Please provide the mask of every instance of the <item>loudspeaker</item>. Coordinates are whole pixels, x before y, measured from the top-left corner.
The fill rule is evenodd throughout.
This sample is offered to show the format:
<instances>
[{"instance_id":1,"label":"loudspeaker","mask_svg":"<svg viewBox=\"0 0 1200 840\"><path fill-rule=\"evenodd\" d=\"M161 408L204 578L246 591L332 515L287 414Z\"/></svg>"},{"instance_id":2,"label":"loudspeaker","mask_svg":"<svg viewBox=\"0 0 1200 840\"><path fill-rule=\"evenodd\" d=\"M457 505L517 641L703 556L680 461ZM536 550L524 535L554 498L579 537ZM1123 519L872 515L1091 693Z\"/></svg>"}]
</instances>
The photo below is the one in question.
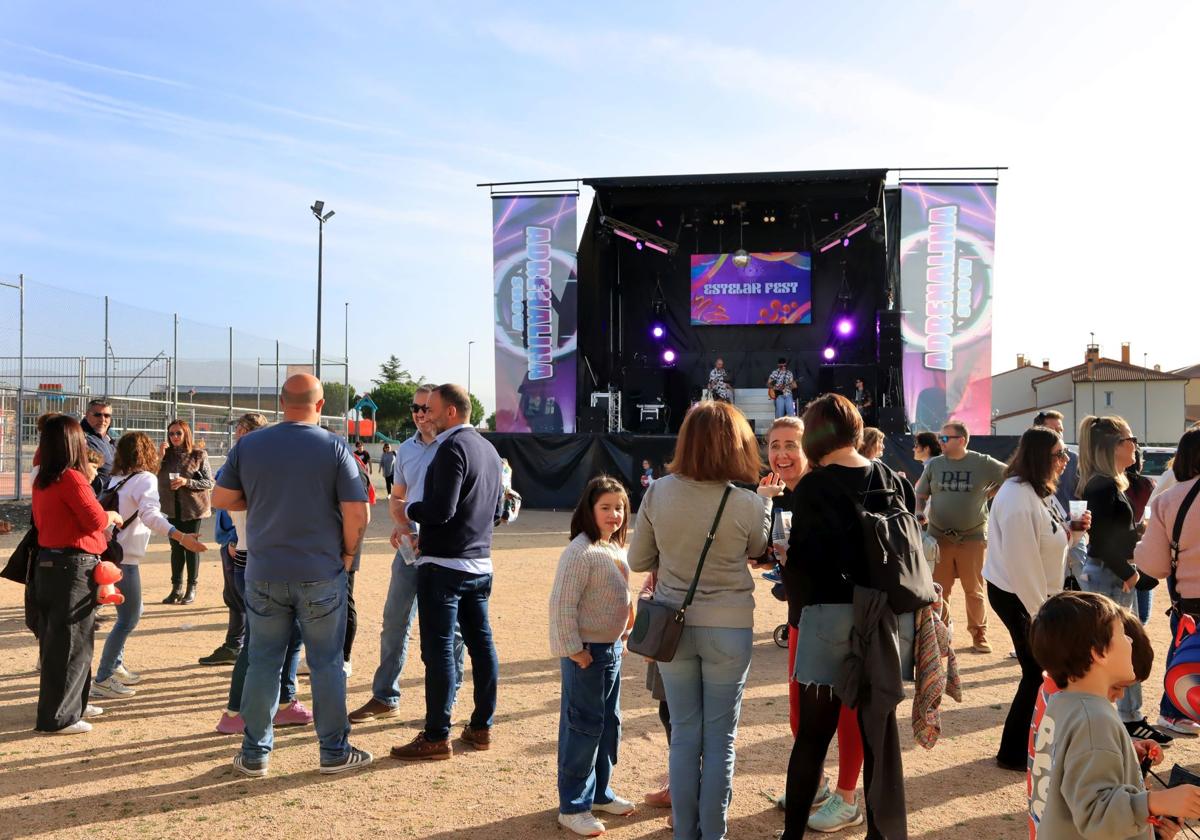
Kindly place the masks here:
<instances>
[{"instance_id":1,"label":"loudspeaker","mask_svg":"<svg viewBox=\"0 0 1200 840\"><path fill-rule=\"evenodd\" d=\"M837 365L823 365L818 370L818 385L819 393L837 393L853 400L855 389L855 379L863 379L865 390L870 394L874 395L876 391L876 377L877 369L875 365L841 364Z\"/></svg>"},{"instance_id":2,"label":"loudspeaker","mask_svg":"<svg viewBox=\"0 0 1200 840\"><path fill-rule=\"evenodd\" d=\"M601 403L595 409L586 404L579 412L577 416L577 431L581 433L603 433L607 431L607 415L605 404Z\"/></svg>"},{"instance_id":3,"label":"loudspeaker","mask_svg":"<svg viewBox=\"0 0 1200 840\"><path fill-rule=\"evenodd\" d=\"M895 310L877 312L878 340L878 360L881 367L901 367L902 363L903 348L901 324L903 312Z\"/></svg>"},{"instance_id":4,"label":"loudspeaker","mask_svg":"<svg viewBox=\"0 0 1200 840\"><path fill-rule=\"evenodd\" d=\"M887 406L878 409L878 427L887 434L905 433L909 430L904 408L898 406Z\"/></svg>"}]
</instances>

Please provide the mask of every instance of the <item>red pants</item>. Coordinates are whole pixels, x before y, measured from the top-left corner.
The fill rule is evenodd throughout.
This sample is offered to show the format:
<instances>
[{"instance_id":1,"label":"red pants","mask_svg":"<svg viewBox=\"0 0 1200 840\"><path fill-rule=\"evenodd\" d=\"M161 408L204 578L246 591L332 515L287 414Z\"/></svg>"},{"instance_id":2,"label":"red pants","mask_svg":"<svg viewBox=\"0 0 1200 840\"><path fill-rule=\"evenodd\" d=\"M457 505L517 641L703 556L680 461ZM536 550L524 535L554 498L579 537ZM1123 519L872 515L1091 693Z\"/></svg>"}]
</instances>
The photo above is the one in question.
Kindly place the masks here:
<instances>
[{"instance_id":1,"label":"red pants","mask_svg":"<svg viewBox=\"0 0 1200 840\"><path fill-rule=\"evenodd\" d=\"M838 790L852 791L856 789L864 758L863 742L855 710L843 704L839 715L838 728L839 772L837 786ZM793 739L797 736L799 725L799 684L792 679L794 669L798 638L798 629L794 626L789 626L788 641L788 668L789 720Z\"/></svg>"}]
</instances>

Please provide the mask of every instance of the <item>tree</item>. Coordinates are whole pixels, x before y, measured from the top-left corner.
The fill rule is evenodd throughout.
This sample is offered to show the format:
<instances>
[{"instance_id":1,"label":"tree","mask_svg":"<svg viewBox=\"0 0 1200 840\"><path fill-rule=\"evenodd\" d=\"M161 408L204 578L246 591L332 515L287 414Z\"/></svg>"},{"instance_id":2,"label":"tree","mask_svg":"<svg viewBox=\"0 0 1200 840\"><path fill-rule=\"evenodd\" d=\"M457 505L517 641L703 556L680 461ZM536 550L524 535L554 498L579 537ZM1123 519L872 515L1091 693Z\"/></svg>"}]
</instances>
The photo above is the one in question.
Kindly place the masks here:
<instances>
[{"instance_id":1,"label":"tree","mask_svg":"<svg viewBox=\"0 0 1200 840\"><path fill-rule=\"evenodd\" d=\"M469 394L472 408L470 422L471 426L478 426L483 420L485 415L485 411L482 403L478 400L474 394Z\"/></svg>"},{"instance_id":2,"label":"tree","mask_svg":"<svg viewBox=\"0 0 1200 840\"><path fill-rule=\"evenodd\" d=\"M411 415L411 405L418 383L410 382L389 382L380 385L369 394L378 407L376 414L377 429L390 437L403 438L412 434L415 430Z\"/></svg>"},{"instance_id":3,"label":"tree","mask_svg":"<svg viewBox=\"0 0 1200 840\"><path fill-rule=\"evenodd\" d=\"M497 421L496 412L494 412L488 416L486 422L486 426L489 431L496 431L496 427Z\"/></svg>"},{"instance_id":4,"label":"tree","mask_svg":"<svg viewBox=\"0 0 1200 840\"><path fill-rule=\"evenodd\" d=\"M393 354L384 362L380 366L380 377L372 380L376 385L383 385L389 383L409 383L413 382L410 372L402 368L402 362Z\"/></svg>"},{"instance_id":5,"label":"tree","mask_svg":"<svg viewBox=\"0 0 1200 840\"><path fill-rule=\"evenodd\" d=\"M341 416L348 405L345 399L345 387L342 382L322 382L325 398L325 404L321 413L326 416ZM354 385L349 385L349 408L353 408L358 398Z\"/></svg>"}]
</instances>

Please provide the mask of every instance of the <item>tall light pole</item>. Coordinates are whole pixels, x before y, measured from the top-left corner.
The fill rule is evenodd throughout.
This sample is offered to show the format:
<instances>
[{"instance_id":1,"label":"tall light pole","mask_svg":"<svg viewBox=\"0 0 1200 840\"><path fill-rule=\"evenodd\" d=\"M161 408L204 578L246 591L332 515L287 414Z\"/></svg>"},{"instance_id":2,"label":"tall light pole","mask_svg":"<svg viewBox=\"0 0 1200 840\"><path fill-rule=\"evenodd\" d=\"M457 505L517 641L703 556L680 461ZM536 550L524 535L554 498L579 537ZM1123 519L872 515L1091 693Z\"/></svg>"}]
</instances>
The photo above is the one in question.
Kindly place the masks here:
<instances>
[{"instance_id":1,"label":"tall light pole","mask_svg":"<svg viewBox=\"0 0 1200 840\"><path fill-rule=\"evenodd\" d=\"M335 212L331 210L323 215L324 202L318 199L310 208L318 222L319 228L318 269L316 347L314 365L314 374L319 381L321 377L321 348L323 272L323 229L324 223L334 216Z\"/></svg>"},{"instance_id":2,"label":"tall light pole","mask_svg":"<svg viewBox=\"0 0 1200 840\"><path fill-rule=\"evenodd\" d=\"M1144 404L1144 412L1143 433L1144 437L1143 446L1148 444L1150 440L1148 425L1148 353L1144 353L1143 364Z\"/></svg>"},{"instance_id":3,"label":"tall light pole","mask_svg":"<svg viewBox=\"0 0 1200 840\"><path fill-rule=\"evenodd\" d=\"M471 372L472 350L473 344L476 343L473 339L468 342L468 365L467 384L468 396L471 392Z\"/></svg>"},{"instance_id":4,"label":"tall light pole","mask_svg":"<svg viewBox=\"0 0 1200 840\"><path fill-rule=\"evenodd\" d=\"M345 304L344 356L344 407L343 420L346 421L348 417L349 405L348 366L348 329L349 319L348 315L349 303L348 300Z\"/></svg>"}]
</instances>

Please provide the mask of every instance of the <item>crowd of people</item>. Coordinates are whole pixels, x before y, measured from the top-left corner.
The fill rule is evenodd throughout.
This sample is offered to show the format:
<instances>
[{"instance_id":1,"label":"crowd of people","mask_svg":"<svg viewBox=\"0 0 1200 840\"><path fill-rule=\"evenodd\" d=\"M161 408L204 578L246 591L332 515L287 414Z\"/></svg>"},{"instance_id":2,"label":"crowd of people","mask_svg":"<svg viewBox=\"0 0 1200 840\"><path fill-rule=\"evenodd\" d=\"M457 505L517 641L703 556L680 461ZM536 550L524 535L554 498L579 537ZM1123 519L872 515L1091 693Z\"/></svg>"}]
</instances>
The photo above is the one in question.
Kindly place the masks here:
<instances>
[{"instance_id":1,"label":"crowd of people","mask_svg":"<svg viewBox=\"0 0 1200 840\"><path fill-rule=\"evenodd\" d=\"M579 836L604 834L600 815L627 816L638 806L617 792L623 660L633 651L649 659L647 684L668 738L668 783L644 796L646 806L670 808L669 824L678 840L725 837L734 778L738 724L754 646L756 569L776 571L787 606L787 694L793 743L782 797L784 839L868 824L868 838L907 837L903 760L896 712L907 682L914 683L914 737L925 748L937 742L942 694L961 697L949 604L960 582L970 652L991 653L990 612L1004 627L1021 672L995 754L997 767L1028 775L1030 838L1175 837L1186 819L1200 818L1200 787L1147 791L1143 775L1175 737L1200 735L1200 727L1165 691L1155 725L1143 714L1141 688L1154 657L1137 596L1165 579L1171 604L1171 664L1187 617L1200 611L1200 427L1183 434L1169 475L1154 489L1137 480L1138 440L1120 417L1084 417L1077 456L1064 444L1062 415L1043 411L1006 463L971 449L969 428L956 420L914 438L913 455L924 466L916 482L882 463L886 441L849 398L828 393L807 404L800 418L783 411L766 433L767 464L748 421L725 399L699 403L686 415L664 476L644 462L635 522L628 488L611 476L591 477L575 509L550 594L548 645L561 664L557 822ZM415 435L382 456L395 552L383 611L379 658L369 699L349 712L346 697L354 629L353 584L373 501L368 461L319 424L324 397L318 379L298 373L283 384L279 423L252 412L238 419L235 444L215 477L185 421L172 420L161 448L141 431L110 439L111 405L93 400L82 422L62 413L40 417L32 512L37 539L27 574L29 624L39 638L38 732L84 734L103 710L91 700L130 697L143 678L125 664L124 648L144 609L139 567L153 533L171 540L171 590L163 604L192 604L199 581L200 523L214 513L229 619L224 641L201 664L234 666L217 731L242 737L232 765L246 777L268 776L276 726L314 724L321 774L365 768L374 757L351 743L352 724L397 717L411 630L419 620L425 696L423 727L390 753L402 762L452 759L452 712L470 655L473 705L457 740L471 750L493 745L500 668L490 625L493 533L505 491L501 459L470 422L471 400L461 385L421 386L412 400ZM120 603L93 675L98 566L118 558ZM296 697L302 647L312 690L312 711ZM836 780L825 769L828 745L838 738ZM653 607L665 607L672 619L655 625Z\"/></svg>"}]
</instances>

